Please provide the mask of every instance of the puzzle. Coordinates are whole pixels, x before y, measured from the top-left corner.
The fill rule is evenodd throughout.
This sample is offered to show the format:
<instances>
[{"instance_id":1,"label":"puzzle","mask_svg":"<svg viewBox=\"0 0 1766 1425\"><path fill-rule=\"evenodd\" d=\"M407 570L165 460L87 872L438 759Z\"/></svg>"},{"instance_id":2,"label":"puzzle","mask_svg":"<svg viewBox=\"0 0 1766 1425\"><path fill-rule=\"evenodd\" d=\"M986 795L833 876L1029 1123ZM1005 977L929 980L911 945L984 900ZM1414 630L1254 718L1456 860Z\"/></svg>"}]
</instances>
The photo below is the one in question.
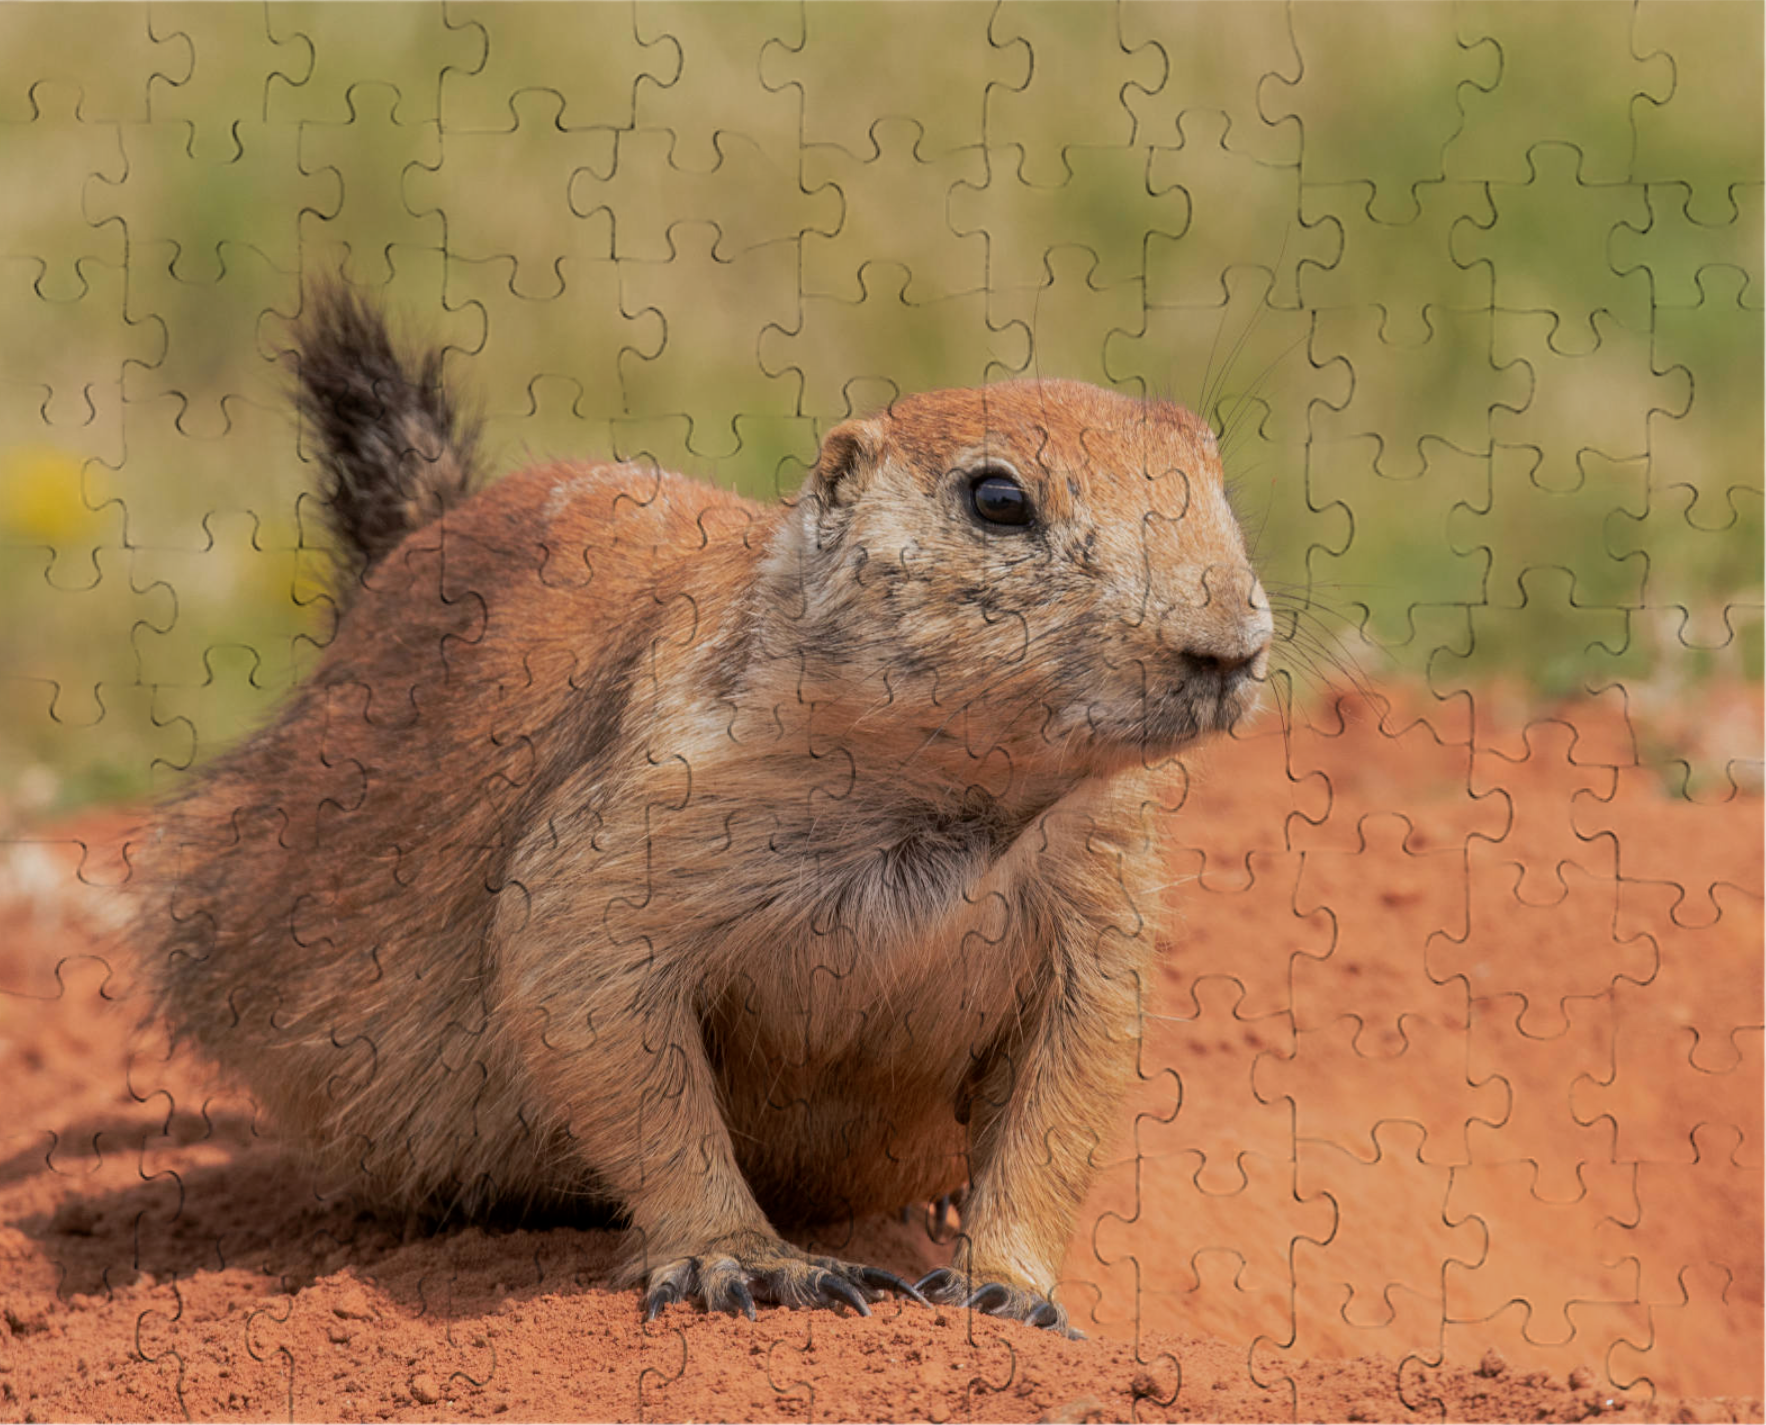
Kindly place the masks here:
<instances>
[{"instance_id":1,"label":"puzzle","mask_svg":"<svg viewBox=\"0 0 1766 1425\"><path fill-rule=\"evenodd\" d=\"M437 3L0 5L0 1075L0 1419L1759 1419L1764 1407L1763 790L1763 34L1759 7L1719 0L1300 3Z\"/></svg>"}]
</instances>

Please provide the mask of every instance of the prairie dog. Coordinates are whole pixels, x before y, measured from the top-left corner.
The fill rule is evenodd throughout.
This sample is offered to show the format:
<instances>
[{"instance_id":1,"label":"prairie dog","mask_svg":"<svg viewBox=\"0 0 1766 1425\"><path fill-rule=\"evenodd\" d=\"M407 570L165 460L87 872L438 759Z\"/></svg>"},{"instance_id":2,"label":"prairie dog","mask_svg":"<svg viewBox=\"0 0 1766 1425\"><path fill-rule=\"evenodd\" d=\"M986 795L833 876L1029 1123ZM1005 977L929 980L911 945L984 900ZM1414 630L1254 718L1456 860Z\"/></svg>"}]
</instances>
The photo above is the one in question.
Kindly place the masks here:
<instances>
[{"instance_id":1,"label":"prairie dog","mask_svg":"<svg viewBox=\"0 0 1766 1425\"><path fill-rule=\"evenodd\" d=\"M323 1164L390 1202L475 1208L496 1199L607 1204L632 1225L627 1276L653 1315L674 1299L752 1315L756 1302L865 1306L891 1290L1064 1328L1051 1294L1100 1136L1134 1067L1162 882L1154 823L1171 754L1247 714L1266 675L1272 618L1225 497L1213 432L1189 411L1063 380L915 395L829 430L797 500L777 508L638 465L556 463L511 474L475 494L474 443L439 382L439 359L402 361L375 310L339 288L321 295L299 329L300 406L316 439L339 566L337 636L274 723L217 760L159 812L146 852L143 935L161 1009ZM947 1194L971 1184L954 1263L912 1286L874 1267L809 1256L781 1240L774 1224L830 1220Z\"/></svg>"}]
</instances>

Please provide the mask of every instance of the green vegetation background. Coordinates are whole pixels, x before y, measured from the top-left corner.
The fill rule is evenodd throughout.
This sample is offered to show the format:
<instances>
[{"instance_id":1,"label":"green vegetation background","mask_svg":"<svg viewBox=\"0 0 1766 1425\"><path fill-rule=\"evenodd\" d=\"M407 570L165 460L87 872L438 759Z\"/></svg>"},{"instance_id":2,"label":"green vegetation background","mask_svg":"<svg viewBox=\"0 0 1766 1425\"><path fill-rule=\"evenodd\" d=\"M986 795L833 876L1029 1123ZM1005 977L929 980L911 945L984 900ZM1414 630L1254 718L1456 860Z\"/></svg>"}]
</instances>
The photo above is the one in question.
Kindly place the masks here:
<instances>
[{"instance_id":1,"label":"green vegetation background","mask_svg":"<svg viewBox=\"0 0 1766 1425\"><path fill-rule=\"evenodd\" d=\"M287 328L307 281L337 270L381 294L413 338L447 343L451 377L482 405L496 468L551 454L643 456L768 497L790 492L828 423L904 391L1042 372L1170 396L1207 411L1223 431L1240 513L1290 614L1286 664L1305 680L1337 657L1373 674L1423 678L1441 695L1503 675L1546 697L1620 681L1691 699L1708 679L1761 674L1761 11L1755 4L1176 4L0 5L0 814L143 793L266 718L330 630L300 440L285 405Z\"/></svg>"}]
</instances>

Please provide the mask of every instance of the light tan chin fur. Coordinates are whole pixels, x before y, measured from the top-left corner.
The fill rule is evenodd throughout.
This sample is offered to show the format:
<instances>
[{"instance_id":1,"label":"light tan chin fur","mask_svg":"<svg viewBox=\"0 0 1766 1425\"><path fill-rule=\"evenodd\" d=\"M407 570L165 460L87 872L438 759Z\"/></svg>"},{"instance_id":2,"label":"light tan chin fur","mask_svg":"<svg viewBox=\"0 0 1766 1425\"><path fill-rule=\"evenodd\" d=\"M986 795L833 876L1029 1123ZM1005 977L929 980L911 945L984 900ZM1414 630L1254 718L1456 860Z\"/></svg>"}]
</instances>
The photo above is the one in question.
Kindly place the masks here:
<instances>
[{"instance_id":1,"label":"light tan chin fur","mask_svg":"<svg viewBox=\"0 0 1766 1425\"><path fill-rule=\"evenodd\" d=\"M630 465L558 464L513 474L411 534L368 573L318 671L269 728L213 764L161 813L144 870L160 1000L173 1025L247 1085L316 1158L385 1200L475 1207L495 1199L608 1202L631 1219L632 1274L724 1241L773 1241L774 1225L895 1207L970 1183L961 1266L971 1275L1046 1295L1138 1048L1142 996L1160 922L1162 774L1132 742L1097 738L1093 725L1180 718L1205 682L1196 660L1262 658L1269 618L1223 494L1211 432L1181 409L1054 381L921 396L832 432L799 501L778 509ZM990 531L965 511L964 469L988 459L1012 468L1037 501L1039 534Z\"/></svg>"}]
</instances>

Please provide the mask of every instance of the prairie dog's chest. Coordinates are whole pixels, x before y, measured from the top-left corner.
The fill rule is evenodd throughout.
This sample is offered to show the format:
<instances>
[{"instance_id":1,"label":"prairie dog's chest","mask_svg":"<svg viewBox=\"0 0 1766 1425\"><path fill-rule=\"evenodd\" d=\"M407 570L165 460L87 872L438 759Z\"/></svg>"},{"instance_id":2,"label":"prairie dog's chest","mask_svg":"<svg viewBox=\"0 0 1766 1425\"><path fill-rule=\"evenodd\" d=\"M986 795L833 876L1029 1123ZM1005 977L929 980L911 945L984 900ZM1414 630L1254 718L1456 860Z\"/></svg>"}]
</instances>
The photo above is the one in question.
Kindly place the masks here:
<instances>
[{"instance_id":1,"label":"prairie dog's chest","mask_svg":"<svg viewBox=\"0 0 1766 1425\"><path fill-rule=\"evenodd\" d=\"M1082 881L1045 845L1012 844L997 856L965 856L953 846L948 866L921 860L908 869L881 854L867 867L821 882L776 934L757 924L764 936L734 960L736 972L709 1015L713 1034L732 1055L860 1072L869 1064L896 1082L903 1076L957 1077L1000 1036L1022 1020L1058 949L1055 938L1063 921L1074 919Z\"/></svg>"}]
</instances>

